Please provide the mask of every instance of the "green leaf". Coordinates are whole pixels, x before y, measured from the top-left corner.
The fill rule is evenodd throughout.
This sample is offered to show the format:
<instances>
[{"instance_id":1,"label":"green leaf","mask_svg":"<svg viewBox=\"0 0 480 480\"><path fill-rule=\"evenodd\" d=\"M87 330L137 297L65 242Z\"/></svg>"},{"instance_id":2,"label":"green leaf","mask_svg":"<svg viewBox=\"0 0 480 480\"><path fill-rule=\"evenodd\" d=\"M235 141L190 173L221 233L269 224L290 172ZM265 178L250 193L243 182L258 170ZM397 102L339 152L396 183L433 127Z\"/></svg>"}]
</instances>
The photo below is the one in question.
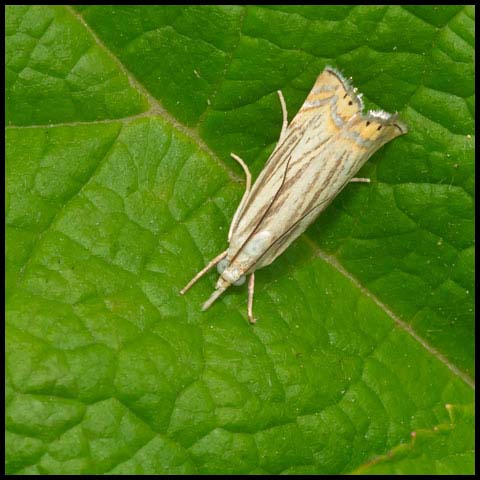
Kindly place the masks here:
<instances>
[{"instance_id":1,"label":"green leaf","mask_svg":"<svg viewBox=\"0 0 480 480\"><path fill-rule=\"evenodd\" d=\"M446 405L450 415L450 423L435 426L430 430L421 430L417 432L412 432L412 439L410 443L399 445L383 456L374 459L354 472L358 474L385 474L389 475L398 474L408 475L421 473L426 474L436 473L442 475L461 470L466 461L474 463L474 449L470 450L474 442L474 405L459 406Z\"/></svg>"},{"instance_id":2,"label":"green leaf","mask_svg":"<svg viewBox=\"0 0 480 480\"><path fill-rule=\"evenodd\" d=\"M85 474L424 473L473 474L473 288L474 8L470 6L280 6L83 6L8 6L7 10L6 169L7 349L6 472L22 474ZM183 297L177 292L206 262L225 248L229 223L244 190L242 173L228 156L236 151L258 174L278 138L282 117L275 90L282 89L292 118L325 64L338 66L365 95L368 105L398 112L411 131L376 154L361 171L373 183L349 185L310 229L273 264L256 274L255 327L246 323L246 286L230 290L205 314L199 307L212 291L216 275L211 272Z\"/></svg>"},{"instance_id":3,"label":"green leaf","mask_svg":"<svg viewBox=\"0 0 480 480\"><path fill-rule=\"evenodd\" d=\"M126 72L120 69L115 58L96 41L80 20L64 8L47 8L43 6L22 6L8 9L6 21L6 122L10 125L43 125L79 121L96 121L133 115L147 110L148 104L144 94L133 88Z\"/></svg>"}]
</instances>

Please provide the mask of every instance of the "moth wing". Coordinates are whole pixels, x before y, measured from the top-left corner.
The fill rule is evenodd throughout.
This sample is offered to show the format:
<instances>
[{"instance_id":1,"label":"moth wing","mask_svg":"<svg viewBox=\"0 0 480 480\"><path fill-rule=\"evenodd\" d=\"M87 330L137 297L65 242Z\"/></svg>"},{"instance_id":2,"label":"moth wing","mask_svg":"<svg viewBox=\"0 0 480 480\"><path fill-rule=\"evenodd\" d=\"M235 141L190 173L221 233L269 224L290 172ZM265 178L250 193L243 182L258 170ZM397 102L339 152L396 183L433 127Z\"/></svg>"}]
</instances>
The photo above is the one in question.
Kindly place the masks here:
<instances>
[{"instance_id":1,"label":"moth wing","mask_svg":"<svg viewBox=\"0 0 480 480\"><path fill-rule=\"evenodd\" d=\"M271 263L314 219L324 209L374 152L385 143L406 131L405 127L396 121L396 117L383 112L370 112L366 115L362 114L363 105L361 99L345 78L333 68L327 67L319 76L301 108L288 127L282 140L277 146L235 217L236 222L232 226L228 260L232 261L238 257L244 264L242 268L247 272L247 261L257 268Z\"/></svg>"},{"instance_id":2,"label":"moth wing","mask_svg":"<svg viewBox=\"0 0 480 480\"><path fill-rule=\"evenodd\" d=\"M371 112L353 117L345 124L332 141L332 145L326 145L319 153L306 154L302 161L304 171L294 166L288 171L283 188L287 191L293 187L289 183L296 184L292 192L285 193L280 192L257 228L260 232L265 225L275 225L274 216L277 215L284 220L279 223L285 227L283 231L279 229L271 236L273 240L257 259L256 268L268 265L286 249L315 219L323 211L370 157L381 147L393 139L407 132L407 127L396 119L396 115L391 115L383 111Z\"/></svg>"},{"instance_id":3,"label":"moth wing","mask_svg":"<svg viewBox=\"0 0 480 480\"><path fill-rule=\"evenodd\" d=\"M305 140L303 136L304 131L310 129L312 142L320 142L326 139L330 130L331 103L340 96L348 95L358 108L362 107L353 91L341 74L331 67L326 67L318 77L312 89L306 98L301 108L289 125L283 139L276 146L266 163L264 168L255 182L248 196L242 200L233 218L229 233L229 240L234 237L240 245L246 237L237 231L239 220L255 198L260 196L268 201L273 199L280 185L275 185L275 181L283 176L287 168L287 157L301 140ZM263 210L268 209L268 203L266 203ZM255 212L256 216L262 212ZM342 112L344 116L348 113Z\"/></svg>"},{"instance_id":4,"label":"moth wing","mask_svg":"<svg viewBox=\"0 0 480 480\"><path fill-rule=\"evenodd\" d=\"M344 78L342 74L332 67L326 67L318 77L312 89L306 98L302 106L290 124L293 127L297 125L301 125L305 126L309 120L313 117L317 120L319 112L323 110L323 116L326 122L333 120L337 127L342 125L356 114L361 114L363 107L363 103L360 96L356 94L356 90L351 85L348 80ZM328 116L324 114L328 112Z\"/></svg>"}]
</instances>

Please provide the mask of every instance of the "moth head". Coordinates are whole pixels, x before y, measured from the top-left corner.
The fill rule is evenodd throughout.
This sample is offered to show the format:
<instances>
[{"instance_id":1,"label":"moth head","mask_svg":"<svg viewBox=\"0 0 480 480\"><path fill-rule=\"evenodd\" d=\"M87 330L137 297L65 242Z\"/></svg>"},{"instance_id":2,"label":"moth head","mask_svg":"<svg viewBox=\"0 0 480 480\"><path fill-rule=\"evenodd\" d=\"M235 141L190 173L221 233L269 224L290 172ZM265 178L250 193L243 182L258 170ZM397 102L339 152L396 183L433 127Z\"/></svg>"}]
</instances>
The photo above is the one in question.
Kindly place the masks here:
<instances>
[{"instance_id":1,"label":"moth head","mask_svg":"<svg viewBox=\"0 0 480 480\"><path fill-rule=\"evenodd\" d=\"M223 258L217 265L217 270L220 275L221 275L227 270L230 265L230 261L227 258ZM242 286L246 279L246 275L242 275L235 280L231 277L231 272L227 272L227 274L230 274L227 278L232 284L236 286ZM233 273L236 274L238 270L239 269L234 269Z\"/></svg>"}]
</instances>

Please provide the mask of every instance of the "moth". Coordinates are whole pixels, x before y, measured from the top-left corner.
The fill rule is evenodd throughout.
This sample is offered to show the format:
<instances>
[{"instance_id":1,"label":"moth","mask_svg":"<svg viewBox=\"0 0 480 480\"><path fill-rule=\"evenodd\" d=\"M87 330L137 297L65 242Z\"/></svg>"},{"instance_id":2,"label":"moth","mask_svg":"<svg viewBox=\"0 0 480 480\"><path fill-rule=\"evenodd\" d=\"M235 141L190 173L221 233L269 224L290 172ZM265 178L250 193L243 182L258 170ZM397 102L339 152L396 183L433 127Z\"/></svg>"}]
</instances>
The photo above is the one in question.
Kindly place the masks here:
<instances>
[{"instance_id":1,"label":"moth","mask_svg":"<svg viewBox=\"0 0 480 480\"><path fill-rule=\"evenodd\" d=\"M246 176L246 189L231 223L228 235L229 247L208 263L179 293L184 294L195 282L216 265L220 275L213 293L203 305L202 310L206 310L230 286L243 284L248 275L248 303L247 312L249 321L254 324L253 305L255 271L272 263L316 218L350 181L369 182L369 179L354 177L370 156L386 143L407 132L407 127L397 119L397 115L381 111L369 111L364 115L361 95L339 71L334 68L327 66L319 76L299 111L289 124L285 101L281 91L277 91L284 117L279 141L252 187L250 171L244 161L234 153L230 155L242 166Z\"/></svg>"}]
</instances>

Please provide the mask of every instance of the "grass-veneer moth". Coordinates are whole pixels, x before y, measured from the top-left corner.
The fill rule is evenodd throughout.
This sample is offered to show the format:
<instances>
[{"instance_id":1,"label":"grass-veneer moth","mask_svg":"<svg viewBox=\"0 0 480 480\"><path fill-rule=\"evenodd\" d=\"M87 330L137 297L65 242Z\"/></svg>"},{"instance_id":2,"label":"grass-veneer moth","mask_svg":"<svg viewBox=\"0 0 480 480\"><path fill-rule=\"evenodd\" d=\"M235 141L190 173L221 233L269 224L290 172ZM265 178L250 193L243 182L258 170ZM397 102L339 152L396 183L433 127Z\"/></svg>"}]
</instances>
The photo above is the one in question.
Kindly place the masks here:
<instances>
[{"instance_id":1,"label":"grass-veneer moth","mask_svg":"<svg viewBox=\"0 0 480 480\"><path fill-rule=\"evenodd\" d=\"M283 124L278 142L255 183L251 186L251 175L245 162L235 154L230 154L244 169L246 176L246 190L231 223L228 236L229 247L208 263L179 293L184 294L198 279L216 265L220 275L216 284L216 288L201 310L206 310L229 286L242 284L248 275L248 318L251 323L256 323L253 314L254 272L260 268L269 265L304 231L350 181L370 181L353 177L373 153L389 141L407 132L406 126L397 120L397 116L381 111L369 111L364 115L362 98L340 72L327 66L319 76L298 113L289 124L283 94L278 91L283 114Z\"/></svg>"}]
</instances>

